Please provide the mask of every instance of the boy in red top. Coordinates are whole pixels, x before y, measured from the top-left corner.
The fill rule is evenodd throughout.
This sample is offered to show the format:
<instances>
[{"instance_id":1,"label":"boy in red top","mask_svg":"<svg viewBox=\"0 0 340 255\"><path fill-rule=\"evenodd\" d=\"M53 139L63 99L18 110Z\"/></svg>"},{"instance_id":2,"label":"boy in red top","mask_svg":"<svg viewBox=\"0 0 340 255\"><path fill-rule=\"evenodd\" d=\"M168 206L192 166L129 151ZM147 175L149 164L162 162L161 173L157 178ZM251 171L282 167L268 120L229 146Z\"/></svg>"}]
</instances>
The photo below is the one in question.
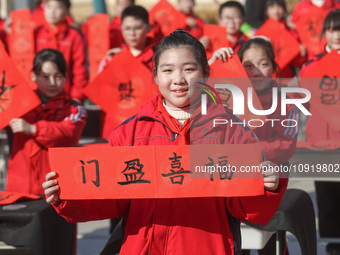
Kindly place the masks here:
<instances>
[{"instance_id":1,"label":"boy in red top","mask_svg":"<svg viewBox=\"0 0 340 255\"><path fill-rule=\"evenodd\" d=\"M134 5L126 8L122 14L121 18L122 26L121 24L123 39L127 43L123 45L119 54L125 53L133 55L136 58L151 70L152 68L152 60L154 53L154 40L147 36L151 28L149 21L149 14L143 7ZM102 133L102 137L106 139L109 135L112 130L120 123L114 123L112 119L106 114L103 126ZM99 71L102 71L108 64L114 55L110 54L103 59L99 68Z\"/></svg>"},{"instance_id":2,"label":"boy in red top","mask_svg":"<svg viewBox=\"0 0 340 255\"><path fill-rule=\"evenodd\" d=\"M88 76L86 58L85 42L81 33L76 29L72 27L67 23L66 18L69 14L70 4L70 0L44 0L43 3L44 13L47 23L37 28L35 34L36 52L46 48L51 48L60 50L64 56L67 64L68 74L68 79L65 85L65 90L71 97L73 99L81 103L85 98L83 94L83 89L86 85L88 81Z\"/></svg>"},{"instance_id":3,"label":"boy in red top","mask_svg":"<svg viewBox=\"0 0 340 255\"><path fill-rule=\"evenodd\" d=\"M235 1L229 1L222 4L219 9L219 20L218 24L221 26L226 28L227 36L227 44L223 47L229 47L233 49L235 53L237 53L242 44L249 39L249 38L242 33L240 29L242 25L245 21L245 11L243 7L239 2ZM208 48L210 43L210 39L204 36L200 40L206 49ZM209 59L212 56L208 56Z\"/></svg>"},{"instance_id":4,"label":"boy in red top","mask_svg":"<svg viewBox=\"0 0 340 255\"><path fill-rule=\"evenodd\" d=\"M32 80L37 83L38 87L37 93L42 101L41 105L26 114L21 118L15 118L10 121L10 127L14 135L11 152L8 164L7 181L6 190L17 192L37 194L43 194L43 190L41 184L44 180L46 173L50 171L48 156L48 148L53 147L77 146L80 137L85 124L85 120L87 115L85 109L75 101L69 99L64 90L64 85L66 81L67 70L65 61L60 51L52 49L46 49L38 52L34 60L32 74Z\"/></svg>"},{"instance_id":5,"label":"boy in red top","mask_svg":"<svg viewBox=\"0 0 340 255\"><path fill-rule=\"evenodd\" d=\"M280 22L283 28L285 28L299 43L300 41L298 34L295 29L289 27L285 19L286 9L286 4L285 0L267 0L265 6L266 14L269 19L273 19ZM284 78L290 78L294 77L295 73L294 74L295 68L296 67L301 68L301 67L307 60L307 51L306 47L302 44L300 44L300 55L299 55L292 60L286 67L281 70L281 77Z\"/></svg>"},{"instance_id":6,"label":"boy in red top","mask_svg":"<svg viewBox=\"0 0 340 255\"><path fill-rule=\"evenodd\" d=\"M182 29L188 32L192 35L199 39L203 36L203 29L205 22L194 14L193 9L195 5L195 0L178 0L178 10L182 12L187 17L187 21L186 19L187 25Z\"/></svg>"}]
</instances>

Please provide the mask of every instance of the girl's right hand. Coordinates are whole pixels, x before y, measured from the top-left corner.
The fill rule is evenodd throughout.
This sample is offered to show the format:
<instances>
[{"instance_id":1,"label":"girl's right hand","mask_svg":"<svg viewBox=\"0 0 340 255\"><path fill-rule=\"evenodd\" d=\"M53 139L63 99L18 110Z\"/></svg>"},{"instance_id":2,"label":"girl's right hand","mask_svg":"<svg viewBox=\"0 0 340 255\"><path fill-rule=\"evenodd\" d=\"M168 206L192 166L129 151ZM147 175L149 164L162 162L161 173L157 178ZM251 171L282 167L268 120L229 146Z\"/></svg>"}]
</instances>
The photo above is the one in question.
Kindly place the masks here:
<instances>
[{"instance_id":1,"label":"girl's right hand","mask_svg":"<svg viewBox=\"0 0 340 255\"><path fill-rule=\"evenodd\" d=\"M228 58L232 58L233 53L234 55L234 50L230 47L223 47L218 49L213 53L213 54L212 58L208 60L209 65L213 64L217 59L219 59L223 62L227 62Z\"/></svg>"},{"instance_id":2,"label":"girl's right hand","mask_svg":"<svg viewBox=\"0 0 340 255\"><path fill-rule=\"evenodd\" d=\"M45 193L47 203L51 203L59 201L59 196L58 191L60 187L58 186L58 182L55 178L57 177L57 173L55 172L49 172L46 176L46 180L42 185L43 188Z\"/></svg>"}]
</instances>

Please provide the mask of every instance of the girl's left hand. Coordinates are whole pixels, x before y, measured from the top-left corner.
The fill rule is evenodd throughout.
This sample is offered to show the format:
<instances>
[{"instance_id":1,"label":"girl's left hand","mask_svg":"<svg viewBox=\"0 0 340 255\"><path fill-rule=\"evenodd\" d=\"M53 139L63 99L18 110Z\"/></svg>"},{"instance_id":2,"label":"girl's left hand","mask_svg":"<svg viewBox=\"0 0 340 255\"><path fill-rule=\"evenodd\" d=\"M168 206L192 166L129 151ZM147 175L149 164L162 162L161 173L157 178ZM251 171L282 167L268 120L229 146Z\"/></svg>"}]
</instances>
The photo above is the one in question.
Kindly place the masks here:
<instances>
[{"instance_id":1,"label":"girl's left hand","mask_svg":"<svg viewBox=\"0 0 340 255\"><path fill-rule=\"evenodd\" d=\"M265 161L260 164L260 166L262 170L264 181L264 186L266 190L270 191L274 191L278 188L279 182L279 172L275 171L275 165L270 161Z\"/></svg>"},{"instance_id":2,"label":"girl's left hand","mask_svg":"<svg viewBox=\"0 0 340 255\"><path fill-rule=\"evenodd\" d=\"M18 133L20 132L31 135L35 133L36 131L36 126L32 124L28 123L28 122L21 118L16 118L11 120L9 125L11 128L13 133Z\"/></svg>"},{"instance_id":3,"label":"girl's left hand","mask_svg":"<svg viewBox=\"0 0 340 255\"><path fill-rule=\"evenodd\" d=\"M213 54L212 58L208 60L209 65L213 64L217 59L219 59L223 62L227 62L228 58L231 58L234 53L233 49L230 47L224 47L217 49Z\"/></svg>"}]
</instances>

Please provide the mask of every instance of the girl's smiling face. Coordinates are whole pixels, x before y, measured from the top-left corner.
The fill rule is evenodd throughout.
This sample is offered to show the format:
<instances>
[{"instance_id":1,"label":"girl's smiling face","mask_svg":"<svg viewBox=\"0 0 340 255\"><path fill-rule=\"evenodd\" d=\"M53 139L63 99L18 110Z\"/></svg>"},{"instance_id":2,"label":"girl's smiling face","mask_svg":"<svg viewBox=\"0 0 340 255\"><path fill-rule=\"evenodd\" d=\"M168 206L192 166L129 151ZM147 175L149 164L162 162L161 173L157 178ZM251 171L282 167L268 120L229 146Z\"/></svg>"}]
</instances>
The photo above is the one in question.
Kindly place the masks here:
<instances>
[{"instance_id":1,"label":"girl's smiling face","mask_svg":"<svg viewBox=\"0 0 340 255\"><path fill-rule=\"evenodd\" d=\"M326 30L325 33L325 38L327 42L327 45L332 49L339 51L340 49L340 30Z\"/></svg>"},{"instance_id":2,"label":"girl's smiling face","mask_svg":"<svg viewBox=\"0 0 340 255\"><path fill-rule=\"evenodd\" d=\"M256 91L262 91L270 87L271 79L274 72L274 68L272 63L270 59L266 53L260 46L253 45L243 53L243 58L242 63L246 72L252 83Z\"/></svg>"},{"instance_id":3,"label":"girl's smiling face","mask_svg":"<svg viewBox=\"0 0 340 255\"><path fill-rule=\"evenodd\" d=\"M196 59L194 54L190 46L183 46L178 48L171 48L166 50L160 55L155 78L155 81L159 88L161 95L164 97L165 103L168 107L181 108L188 107L190 104L190 78L203 78L203 72L202 67Z\"/></svg>"}]
</instances>

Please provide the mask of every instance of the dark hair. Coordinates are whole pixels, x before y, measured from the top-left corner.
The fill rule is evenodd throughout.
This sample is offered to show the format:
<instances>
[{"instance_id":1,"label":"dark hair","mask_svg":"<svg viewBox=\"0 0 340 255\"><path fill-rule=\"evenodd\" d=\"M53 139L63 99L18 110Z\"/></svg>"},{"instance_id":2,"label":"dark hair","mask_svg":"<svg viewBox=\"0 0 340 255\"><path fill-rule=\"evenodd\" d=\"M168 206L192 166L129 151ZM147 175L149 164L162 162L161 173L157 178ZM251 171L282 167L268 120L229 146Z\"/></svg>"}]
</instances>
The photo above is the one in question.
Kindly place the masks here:
<instances>
[{"instance_id":1,"label":"dark hair","mask_svg":"<svg viewBox=\"0 0 340 255\"><path fill-rule=\"evenodd\" d=\"M145 24L149 24L149 15L147 11L144 7L136 5L132 5L127 7L126 7L122 13L121 18L121 23L127 17L134 17L134 18L142 20Z\"/></svg>"},{"instance_id":2,"label":"dark hair","mask_svg":"<svg viewBox=\"0 0 340 255\"><path fill-rule=\"evenodd\" d=\"M273 66L274 71L278 74L281 75L281 71L279 66L275 60L275 55L273 47L270 41L264 39L259 37L255 37L243 43L240 48L238 52L238 56L241 62L243 61L243 58L245 51L252 47L254 45L255 45L262 48L265 51Z\"/></svg>"},{"instance_id":3,"label":"dark hair","mask_svg":"<svg viewBox=\"0 0 340 255\"><path fill-rule=\"evenodd\" d=\"M325 34L326 30L340 30L340 9L337 9L330 12L329 12L324 21L323 26L322 33L321 35L323 36Z\"/></svg>"},{"instance_id":4,"label":"dark hair","mask_svg":"<svg viewBox=\"0 0 340 255\"><path fill-rule=\"evenodd\" d=\"M54 0L56 1L64 3L67 9L69 10L71 6L71 4L70 0ZM51 0L43 0L43 2L47 2Z\"/></svg>"},{"instance_id":5,"label":"dark hair","mask_svg":"<svg viewBox=\"0 0 340 255\"><path fill-rule=\"evenodd\" d=\"M154 78L157 74L157 68L159 63L159 59L162 53L167 50L172 48L189 47L191 48L197 61L201 65L203 72L204 76L208 77L210 73L210 67L208 63L206 53L204 47L200 41L196 38L187 32L181 29L177 29L168 36L164 37L156 48L156 50L153 59L153 72Z\"/></svg>"},{"instance_id":6,"label":"dark hair","mask_svg":"<svg viewBox=\"0 0 340 255\"><path fill-rule=\"evenodd\" d=\"M235 1L229 1L227 2L226 2L221 5L220 4L219 11L219 17L221 17L222 12L224 8L237 8L241 14L244 19L245 17L245 10L244 8L239 2Z\"/></svg>"},{"instance_id":7,"label":"dark hair","mask_svg":"<svg viewBox=\"0 0 340 255\"><path fill-rule=\"evenodd\" d=\"M32 72L34 72L34 74L39 75L42 69L43 64L48 61L55 63L60 73L62 73L66 78L67 70L66 62L63 55L59 50L53 49L43 49L36 54L34 59L33 64Z\"/></svg>"},{"instance_id":8,"label":"dark hair","mask_svg":"<svg viewBox=\"0 0 340 255\"><path fill-rule=\"evenodd\" d=\"M286 13L287 9L287 8L285 0L267 0L265 4L265 9L266 11L268 7L272 5L277 4L283 7L283 8Z\"/></svg>"}]
</instances>

